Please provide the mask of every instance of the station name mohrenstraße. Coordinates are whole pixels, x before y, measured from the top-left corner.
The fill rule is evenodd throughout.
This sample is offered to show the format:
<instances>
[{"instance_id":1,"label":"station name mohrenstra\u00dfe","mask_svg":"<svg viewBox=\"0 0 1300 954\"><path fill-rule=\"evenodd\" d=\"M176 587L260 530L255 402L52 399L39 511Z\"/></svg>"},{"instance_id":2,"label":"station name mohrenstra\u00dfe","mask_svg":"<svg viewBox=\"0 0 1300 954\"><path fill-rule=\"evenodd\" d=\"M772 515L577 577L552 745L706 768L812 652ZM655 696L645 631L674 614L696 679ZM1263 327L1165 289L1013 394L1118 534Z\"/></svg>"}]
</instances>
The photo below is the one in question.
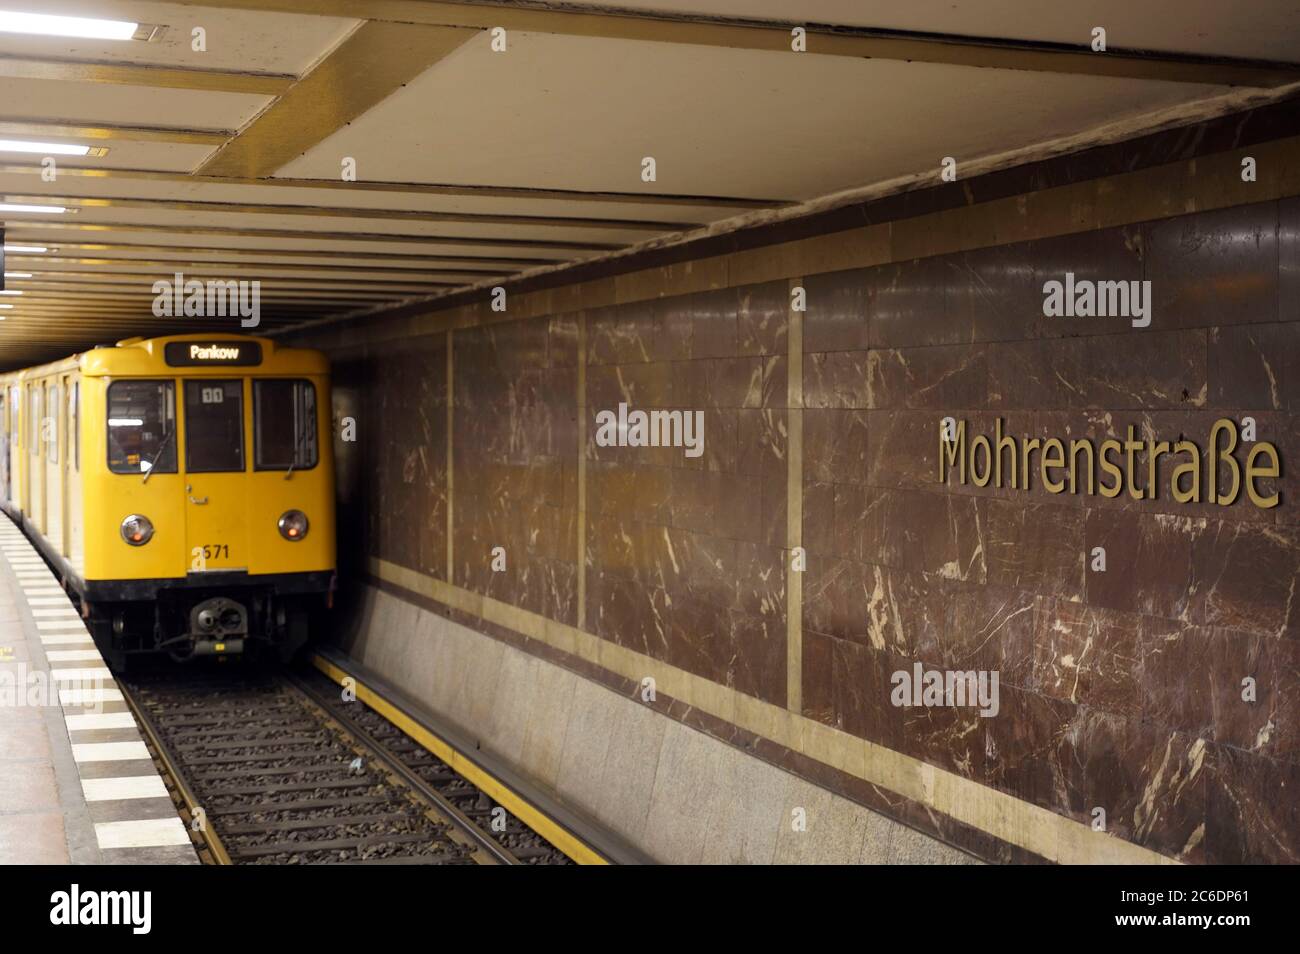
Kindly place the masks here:
<instances>
[{"instance_id":1,"label":"station name mohrenstra\u00dfe","mask_svg":"<svg viewBox=\"0 0 1300 954\"><path fill-rule=\"evenodd\" d=\"M939 422L938 482L946 484L955 471L959 483L1032 491L1035 477L1049 493L1079 493L1114 498L1126 493L1134 500L1156 500L1168 495L1179 504L1210 503L1226 507L1235 503L1244 491L1251 503L1262 510L1276 507L1281 500L1275 482L1281 475L1281 463L1276 445L1265 441L1252 442L1243 464L1233 454L1241 440L1239 426L1230 419L1218 419L1210 428L1204 447L1187 438L1172 442L1138 437L1136 425L1128 425L1126 439L1108 438L1098 444L1091 439L1028 438L1005 434L1003 419L997 418L993 437L981 434L967 440L967 421L945 418ZM1167 455L1173 464L1166 487L1159 481L1159 460Z\"/></svg>"}]
</instances>

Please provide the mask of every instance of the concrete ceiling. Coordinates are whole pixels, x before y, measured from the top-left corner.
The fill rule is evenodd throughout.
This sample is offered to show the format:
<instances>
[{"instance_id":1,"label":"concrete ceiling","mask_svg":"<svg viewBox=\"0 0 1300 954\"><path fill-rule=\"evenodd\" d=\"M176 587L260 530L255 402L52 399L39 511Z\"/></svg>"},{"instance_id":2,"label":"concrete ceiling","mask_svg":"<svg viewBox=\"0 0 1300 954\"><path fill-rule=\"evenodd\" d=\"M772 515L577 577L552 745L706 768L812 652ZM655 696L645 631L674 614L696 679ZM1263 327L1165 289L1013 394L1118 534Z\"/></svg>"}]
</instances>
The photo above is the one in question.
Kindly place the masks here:
<instances>
[{"instance_id":1,"label":"concrete ceiling","mask_svg":"<svg viewBox=\"0 0 1300 954\"><path fill-rule=\"evenodd\" d=\"M7 290L0 328L0 367L21 366L129 335L224 326L221 320L155 318L151 284L180 270L186 277L261 280L264 329L395 303L621 250L741 216L935 172L943 155L972 164L1081 137L1127 135L1242 95L1270 95L1300 79L1300 69L1281 63L1300 47L1300 10L1286 0L1263 0L1246 16L1208 0L1091 3L1050 10L1036 0L805 0L793 22L787 0L638 0L619 13L589 2L556 6L404 0L224 0L160 3L107 0L0 0L0 10L120 19L159 28L151 40L101 41L0 33L0 139L90 145L105 154L59 158L55 182L41 178L41 155L0 153L0 202L65 206L66 214L3 212L7 245L45 245L46 253L7 253ZM1105 26L1111 52L1096 55L1086 48L1093 26ZM790 52L790 28L808 24L808 52ZM506 52L493 52L488 29L506 28ZM642 181L642 158L656 158L657 180ZM342 181L344 159L356 161L357 182ZM204 30L206 51L193 50L194 29Z\"/></svg>"}]
</instances>

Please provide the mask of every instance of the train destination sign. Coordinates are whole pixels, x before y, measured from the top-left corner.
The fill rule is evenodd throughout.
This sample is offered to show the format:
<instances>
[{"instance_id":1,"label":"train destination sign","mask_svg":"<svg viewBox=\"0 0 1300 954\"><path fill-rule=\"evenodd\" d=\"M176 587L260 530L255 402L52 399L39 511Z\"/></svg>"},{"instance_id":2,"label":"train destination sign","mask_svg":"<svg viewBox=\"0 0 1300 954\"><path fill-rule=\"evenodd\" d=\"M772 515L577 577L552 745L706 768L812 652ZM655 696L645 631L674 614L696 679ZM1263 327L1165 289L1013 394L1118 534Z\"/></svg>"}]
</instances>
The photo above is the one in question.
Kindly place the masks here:
<instances>
[{"instance_id":1,"label":"train destination sign","mask_svg":"<svg viewBox=\"0 0 1300 954\"><path fill-rule=\"evenodd\" d=\"M260 343L247 341L172 341L165 344L165 361L170 366L179 367L212 365L231 366L254 366L261 363L262 356Z\"/></svg>"}]
</instances>

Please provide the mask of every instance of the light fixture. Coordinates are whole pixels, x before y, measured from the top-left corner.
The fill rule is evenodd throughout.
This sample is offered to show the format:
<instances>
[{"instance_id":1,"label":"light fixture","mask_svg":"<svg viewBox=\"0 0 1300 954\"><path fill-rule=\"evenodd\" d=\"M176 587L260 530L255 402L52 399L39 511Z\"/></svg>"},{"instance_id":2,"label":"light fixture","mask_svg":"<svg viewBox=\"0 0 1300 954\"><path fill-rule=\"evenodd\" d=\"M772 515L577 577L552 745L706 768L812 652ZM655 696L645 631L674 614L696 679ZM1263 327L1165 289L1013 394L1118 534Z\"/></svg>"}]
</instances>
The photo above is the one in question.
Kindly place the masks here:
<instances>
[{"instance_id":1,"label":"light fixture","mask_svg":"<svg viewBox=\"0 0 1300 954\"><path fill-rule=\"evenodd\" d=\"M148 518L140 514L131 514L124 518L120 527L121 536L130 546L141 546L147 544L154 534L154 526Z\"/></svg>"},{"instance_id":2,"label":"light fixture","mask_svg":"<svg viewBox=\"0 0 1300 954\"><path fill-rule=\"evenodd\" d=\"M20 272L4 272L4 277L7 279L28 279L33 277L32 273Z\"/></svg>"},{"instance_id":3,"label":"light fixture","mask_svg":"<svg viewBox=\"0 0 1300 954\"><path fill-rule=\"evenodd\" d=\"M0 139L0 152L23 153L29 153L47 155L59 155L83 157L91 153L91 147L85 145L60 143L36 142L20 140Z\"/></svg>"},{"instance_id":4,"label":"light fixture","mask_svg":"<svg viewBox=\"0 0 1300 954\"><path fill-rule=\"evenodd\" d=\"M30 213L61 214L67 211L66 207L60 206L55 206L0 203L0 212L17 213Z\"/></svg>"},{"instance_id":5,"label":"light fixture","mask_svg":"<svg viewBox=\"0 0 1300 954\"><path fill-rule=\"evenodd\" d=\"M0 295L17 296L24 293L20 290L0 290Z\"/></svg>"},{"instance_id":6,"label":"light fixture","mask_svg":"<svg viewBox=\"0 0 1300 954\"><path fill-rule=\"evenodd\" d=\"M12 309L14 306L11 304L0 303L0 309Z\"/></svg>"},{"instance_id":7,"label":"light fixture","mask_svg":"<svg viewBox=\"0 0 1300 954\"><path fill-rule=\"evenodd\" d=\"M140 26L136 22L7 11L0 11L0 32L66 37L111 40L129 40L135 37Z\"/></svg>"},{"instance_id":8,"label":"light fixture","mask_svg":"<svg viewBox=\"0 0 1300 954\"><path fill-rule=\"evenodd\" d=\"M7 244L3 246L5 252L17 254L41 254L48 251L47 247L43 246L13 245Z\"/></svg>"}]
</instances>

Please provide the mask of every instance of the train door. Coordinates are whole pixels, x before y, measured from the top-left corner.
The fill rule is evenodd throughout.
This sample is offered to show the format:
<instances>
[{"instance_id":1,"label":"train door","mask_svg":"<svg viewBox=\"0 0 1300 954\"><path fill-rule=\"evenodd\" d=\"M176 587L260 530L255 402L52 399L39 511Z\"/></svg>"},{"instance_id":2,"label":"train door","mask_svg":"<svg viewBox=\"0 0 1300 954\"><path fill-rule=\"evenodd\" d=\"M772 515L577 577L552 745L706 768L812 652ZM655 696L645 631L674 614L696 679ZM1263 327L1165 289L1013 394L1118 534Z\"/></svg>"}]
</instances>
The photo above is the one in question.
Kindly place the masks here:
<instances>
[{"instance_id":1,"label":"train door","mask_svg":"<svg viewBox=\"0 0 1300 954\"><path fill-rule=\"evenodd\" d=\"M0 388L0 493L6 503L10 503L12 499L12 491L9 476L10 440L8 404L8 388Z\"/></svg>"},{"instance_id":2,"label":"train door","mask_svg":"<svg viewBox=\"0 0 1300 954\"><path fill-rule=\"evenodd\" d=\"M27 485L22 466L22 450L24 443L22 431L21 397L22 391L19 385L15 385L10 388L10 476L12 492L10 498L14 506L25 512L26 508Z\"/></svg>"},{"instance_id":3,"label":"train door","mask_svg":"<svg viewBox=\"0 0 1300 954\"><path fill-rule=\"evenodd\" d=\"M70 504L72 477L72 452L74 435L75 415L72 403L74 385L70 375L64 375L61 379L62 385L59 406L62 423L59 429L62 442L59 459L59 470L61 530L61 552L66 556L72 556L71 540L72 522Z\"/></svg>"},{"instance_id":4,"label":"train door","mask_svg":"<svg viewBox=\"0 0 1300 954\"><path fill-rule=\"evenodd\" d=\"M249 568L248 495L251 489L247 473L245 382L241 379L192 379L183 381L183 410L184 416L187 550L190 560L190 572L206 572Z\"/></svg>"},{"instance_id":5,"label":"train door","mask_svg":"<svg viewBox=\"0 0 1300 954\"><path fill-rule=\"evenodd\" d=\"M44 450L43 385L38 381L28 385L28 450L26 458L30 491L30 506L27 510L27 514L38 530L43 533L45 528L44 481L45 470L43 455Z\"/></svg>"},{"instance_id":6,"label":"train door","mask_svg":"<svg viewBox=\"0 0 1300 954\"><path fill-rule=\"evenodd\" d=\"M45 442L42 468L46 476L44 499L45 505L44 535L51 546L62 553L63 531L63 485L61 469L61 446L64 428L60 380L57 376L46 383L43 425Z\"/></svg>"}]
</instances>

